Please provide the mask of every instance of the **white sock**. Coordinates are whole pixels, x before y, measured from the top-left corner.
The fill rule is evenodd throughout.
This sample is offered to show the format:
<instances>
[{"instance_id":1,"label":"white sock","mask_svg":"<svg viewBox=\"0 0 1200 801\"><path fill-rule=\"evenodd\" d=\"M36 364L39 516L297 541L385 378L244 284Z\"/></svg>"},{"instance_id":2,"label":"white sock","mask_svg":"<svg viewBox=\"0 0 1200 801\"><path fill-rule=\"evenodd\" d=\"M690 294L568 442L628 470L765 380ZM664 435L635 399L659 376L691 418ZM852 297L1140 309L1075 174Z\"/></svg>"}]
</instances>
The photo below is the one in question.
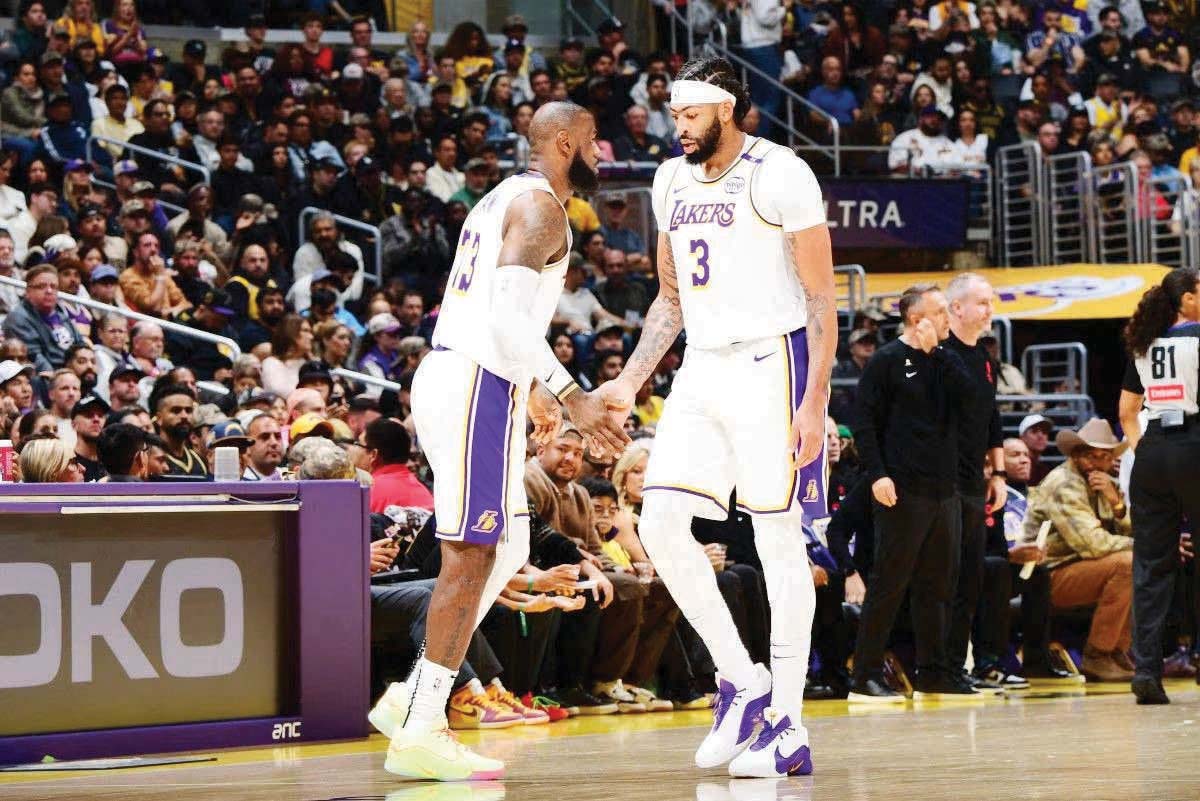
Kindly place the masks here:
<instances>
[{"instance_id":1,"label":"white sock","mask_svg":"<svg viewBox=\"0 0 1200 801\"><path fill-rule=\"evenodd\" d=\"M465 686L470 689L472 695L476 696L485 694L485 689L478 677L469 681Z\"/></svg>"},{"instance_id":2,"label":"white sock","mask_svg":"<svg viewBox=\"0 0 1200 801\"><path fill-rule=\"evenodd\" d=\"M786 713L794 726L800 727L805 683L808 672L812 626L816 603L815 591L798 513L777 516L755 516L753 520L756 546L765 572L765 581L772 613L771 648L771 669L773 677L772 706Z\"/></svg>"},{"instance_id":3,"label":"white sock","mask_svg":"<svg viewBox=\"0 0 1200 801\"><path fill-rule=\"evenodd\" d=\"M427 659L422 655L415 664L407 682L407 687L410 694L410 705L408 717L402 726L405 730L432 730L438 727L444 718L446 706L457 672Z\"/></svg>"},{"instance_id":4,"label":"white sock","mask_svg":"<svg viewBox=\"0 0 1200 801\"><path fill-rule=\"evenodd\" d=\"M682 613L705 643L721 676L740 687L756 682L757 672L741 640L727 606L718 589L713 569L701 546L690 533L694 507L688 497L666 492L656 492L645 496L639 524L639 534L648 555Z\"/></svg>"}]
</instances>

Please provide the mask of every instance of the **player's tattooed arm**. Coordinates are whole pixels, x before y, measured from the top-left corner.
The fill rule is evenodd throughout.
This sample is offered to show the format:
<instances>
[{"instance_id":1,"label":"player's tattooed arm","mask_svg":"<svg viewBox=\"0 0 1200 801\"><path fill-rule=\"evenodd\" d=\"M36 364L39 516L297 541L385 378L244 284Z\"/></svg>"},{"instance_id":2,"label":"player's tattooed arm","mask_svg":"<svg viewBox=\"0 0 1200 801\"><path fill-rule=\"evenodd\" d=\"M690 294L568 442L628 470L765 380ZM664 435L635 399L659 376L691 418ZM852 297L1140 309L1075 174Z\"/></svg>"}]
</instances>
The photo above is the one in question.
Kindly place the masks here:
<instances>
[{"instance_id":1,"label":"player's tattooed arm","mask_svg":"<svg viewBox=\"0 0 1200 801\"><path fill-rule=\"evenodd\" d=\"M674 343L683 328L683 321L676 269L669 237L660 232L658 246L658 266L659 288L658 294L648 310L639 342L621 375L621 379L636 390L651 376L662 358Z\"/></svg>"},{"instance_id":2,"label":"player's tattooed arm","mask_svg":"<svg viewBox=\"0 0 1200 801\"><path fill-rule=\"evenodd\" d=\"M510 204L504 223L503 240L498 260L498 265L521 265L540 273L547 263L552 263L564 255L566 248L565 221L562 210L555 199L546 192L532 191L518 197Z\"/></svg>"},{"instance_id":3,"label":"player's tattooed arm","mask_svg":"<svg viewBox=\"0 0 1200 801\"><path fill-rule=\"evenodd\" d=\"M807 326L806 333L809 355L809 366L806 391L806 398L813 391L823 394L828 392L829 381L836 352L838 331L834 277L829 233L826 225L818 225L804 230L784 233L788 251L803 288L807 310Z\"/></svg>"}]
</instances>

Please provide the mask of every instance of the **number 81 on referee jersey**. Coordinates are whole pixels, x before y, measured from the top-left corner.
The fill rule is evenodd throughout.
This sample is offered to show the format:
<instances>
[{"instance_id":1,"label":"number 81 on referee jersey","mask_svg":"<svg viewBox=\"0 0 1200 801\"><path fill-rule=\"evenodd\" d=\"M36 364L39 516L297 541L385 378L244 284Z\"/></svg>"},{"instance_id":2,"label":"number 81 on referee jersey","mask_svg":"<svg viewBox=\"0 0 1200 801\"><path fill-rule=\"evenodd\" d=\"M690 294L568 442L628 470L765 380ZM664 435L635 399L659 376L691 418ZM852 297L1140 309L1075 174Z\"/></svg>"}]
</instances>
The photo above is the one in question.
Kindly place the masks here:
<instances>
[{"instance_id":1,"label":"number 81 on referee jersey","mask_svg":"<svg viewBox=\"0 0 1200 801\"><path fill-rule=\"evenodd\" d=\"M696 258L696 266L691 275L693 287L706 287L710 279L709 254L709 247L705 239L692 239L689 244L689 252Z\"/></svg>"}]
</instances>

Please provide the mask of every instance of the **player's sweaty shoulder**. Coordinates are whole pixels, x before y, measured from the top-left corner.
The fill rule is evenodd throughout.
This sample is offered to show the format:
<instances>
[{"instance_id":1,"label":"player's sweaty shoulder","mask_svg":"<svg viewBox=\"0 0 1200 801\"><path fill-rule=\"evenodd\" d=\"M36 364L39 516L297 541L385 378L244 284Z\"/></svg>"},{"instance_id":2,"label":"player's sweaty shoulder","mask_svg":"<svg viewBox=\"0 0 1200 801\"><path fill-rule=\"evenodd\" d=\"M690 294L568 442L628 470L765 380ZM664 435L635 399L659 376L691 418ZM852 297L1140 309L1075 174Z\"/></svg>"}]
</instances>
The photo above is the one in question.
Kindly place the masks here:
<instances>
[{"instance_id":1,"label":"player's sweaty shoulder","mask_svg":"<svg viewBox=\"0 0 1200 801\"><path fill-rule=\"evenodd\" d=\"M516 196L509 205L505 215L500 260L501 264L518 264L540 272L544 266L562 257L567 246L567 223L563 209L554 196L543 190L532 190Z\"/></svg>"}]
</instances>

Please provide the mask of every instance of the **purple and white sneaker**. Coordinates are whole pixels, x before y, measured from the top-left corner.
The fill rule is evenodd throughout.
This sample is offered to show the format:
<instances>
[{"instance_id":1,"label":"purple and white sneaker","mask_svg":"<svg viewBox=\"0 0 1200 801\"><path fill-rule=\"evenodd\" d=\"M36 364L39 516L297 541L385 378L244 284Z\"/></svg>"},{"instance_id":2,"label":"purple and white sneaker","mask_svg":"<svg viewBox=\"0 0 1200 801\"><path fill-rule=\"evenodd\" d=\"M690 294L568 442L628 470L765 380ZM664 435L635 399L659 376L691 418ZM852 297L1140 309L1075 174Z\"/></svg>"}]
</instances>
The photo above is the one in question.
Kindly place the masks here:
<instances>
[{"instance_id":1,"label":"purple and white sneaker","mask_svg":"<svg viewBox=\"0 0 1200 801\"><path fill-rule=\"evenodd\" d=\"M763 729L753 744L729 763L729 774L734 777L777 778L812 774L813 767L806 728L793 725L789 716L774 708L767 708L764 713Z\"/></svg>"},{"instance_id":2,"label":"purple and white sneaker","mask_svg":"<svg viewBox=\"0 0 1200 801\"><path fill-rule=\"evenodd\" d=\"M717 693L713 701L714 720L711 730L699 747L695 756L695 764L701 768L711 768L727 763L741 752L749 743L755 732L756 727L763 721L763 714L771 700L772 677L768 669L761 664L755 664L755 681L740 688L717 674Z\"/></svg>"}]
</instances>

